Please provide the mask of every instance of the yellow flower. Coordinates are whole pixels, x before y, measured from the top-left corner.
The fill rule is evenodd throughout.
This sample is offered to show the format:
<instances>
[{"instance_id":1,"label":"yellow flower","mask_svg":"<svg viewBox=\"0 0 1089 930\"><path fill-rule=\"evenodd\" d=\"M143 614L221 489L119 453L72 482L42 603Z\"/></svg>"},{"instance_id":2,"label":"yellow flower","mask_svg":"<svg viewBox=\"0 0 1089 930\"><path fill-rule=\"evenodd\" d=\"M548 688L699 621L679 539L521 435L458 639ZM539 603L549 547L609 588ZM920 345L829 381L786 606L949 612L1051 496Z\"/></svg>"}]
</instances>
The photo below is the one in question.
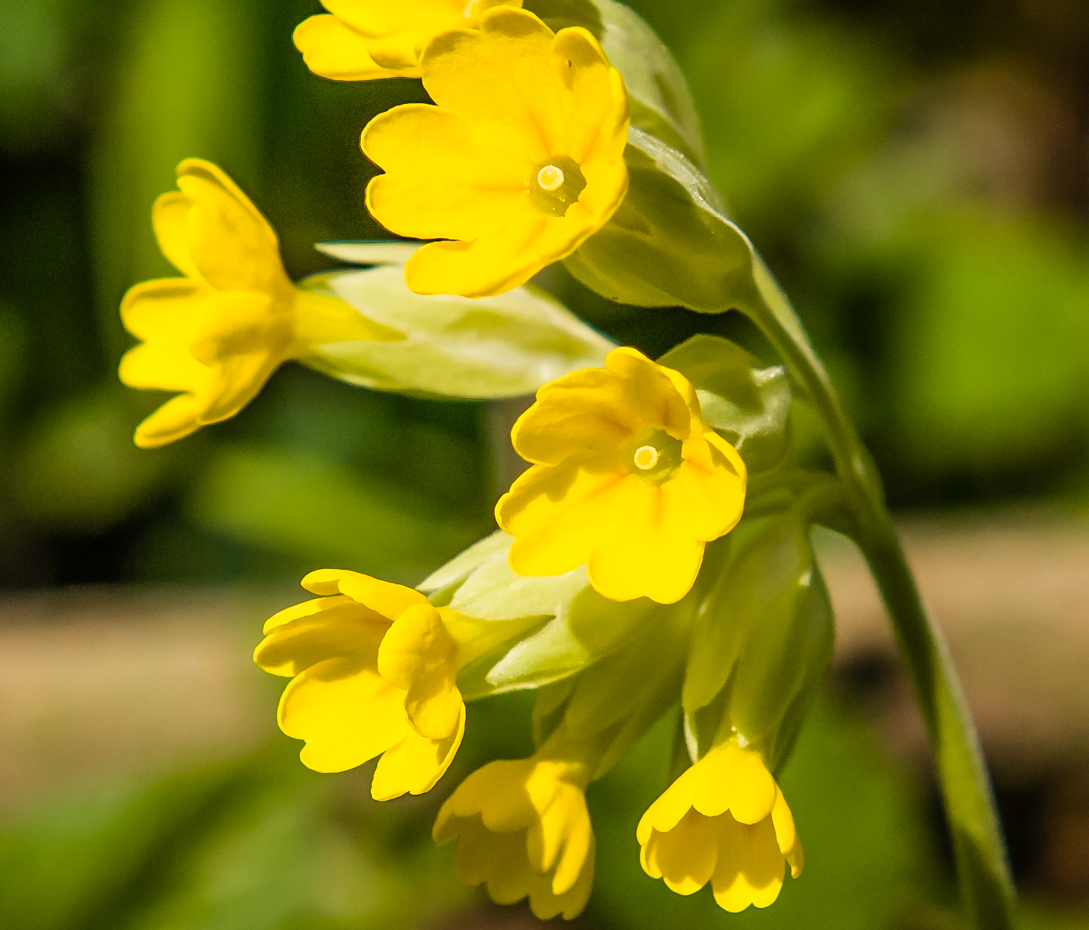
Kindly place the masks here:
<instances>
[{"instance_id":1,"label":"yellow flower","mask_svg":"<svg viewBox=\"0 0 1089 930\"><path fill-rule=\"evenodd\" d=\"M364 131L361 143L365 154L388 173L372 179L367 188L367 207L382 224L397 234L413 238L454 240L426 244L407 262L404 275L410 289L422 294L449 293L472 297L495 295L525 282L540 269L571 254L612 216L627 191L628 175L623 157L629 121L627 96L620 73L611 68L599 44L587 30L576 26L554 33L531 12L499 6L482 15L479 31L452 31L436 37L425 47L420 60L424 86L437 106L407 103L373 118Z\"/></svg>"},{"instance_id":2,"label":"yellow flower","mask_svg":"<svg viewBox=\"0 0 1089 930\"><path fill-rule=\"evenodd\" d=\"M670 889L687 896L711 881L716 902L726 911L739 912L751 905L764 908L775 902L784 880L784 864L788 862L794 878L803 870L803 855L791 812L776 782L755 750L741 747L736 738L714 748L679 777L649 808L637 826L643 870L653 878L663 878Z\"/></svg>"},{"instance_id":3,"label":"yellow flower","mask_svg":"<svg viewBox=\"0 0 1089 930\"><path fill-rule=\"evenodd\" d=\"M296 27L294 41L311 71L324 77L339 80L367 80L395 77L420 77L419 56L422 49L432 37L450 30L476 26L485 10L498 5L521 7L520 0L399 0L321 0L328 13L312 16Z\"/></svg>"},{"instance_id":4,"label":"yellow flower","mask_svg":"<svg viewBox=\"0 0 1089 930\"><path fill-rule=\"evenodd\" d=\"M251 202L221 169L206 161L188 158L178 166L178 191L161 195L153 207L153 226L163 254L185 277L146 281L131 288L121 303L121 316L127 330L143 342L127 352L120 363L120 379L130 387L182 392L138 425L135 444L148 449L178 440L204 425L232 417L255 396L274 370L287 359L305 356L312 344L353 339L400 339L402 334L367 319L343 301L302 291L294 287L282 267L275 233Z\"/></svg>"},{"instance_id":5,"label":"yellow flower","mask_svg":"<svg viewBox=\"0 0 1089 930\"><path fill-rule=\"evenodd\" d=\"M735 448L702 423L699 401L690 383L677 371L655 364L633 348L619 348L608 354L605 369L582 369L546 385L537 392L537 401L516 421L511 438L517 453L533 464L498 501L495 511L499 526L514 537L509 556L510 567L520 575L560 575L586 563L591 584L601 595L620 601L646 596L660 603L676 603L691 589L702 562L705 543L728 533L741 518L747 471Z\"/></svg>"},{"instance_id":6,"label":"yellow flower","mask_svg":"<svg viewBox=\"0 0 1089 930\"><path fill-rule=\"evenodd\" d=\"M447 769L460 744L464 732L465 707L455 683L458 646L445 627L442 613L417 591L352 572L323 569L306 576L301 584L319 597L279 612L265 623L265 638L255 651L254 660L266 672L292 678L281 698L277 717L284 734L307 741L300 758L306 766L320 772L345 771L381 754L372 782L372 795L379 800L429 791Z\"/></svg>"},{"instance_id":7,"label":"yellow flower","mask_svg":"<svg viewBox=\"0 0 1089 930\"><path fill-rule=\"evenodd\" d=\"M560 746L554 736L531 759L492 762L470 775L441 807L432 833L437 844L459 837L454 863L459 880L470 887L486 882L489 894L498 904L512 904L528 896L531 909L539 919L549 919L561 913L566 920L574 917L586 906L593 880L595 842L584 795L594 761Z\"/></svg>"}]
</instances>

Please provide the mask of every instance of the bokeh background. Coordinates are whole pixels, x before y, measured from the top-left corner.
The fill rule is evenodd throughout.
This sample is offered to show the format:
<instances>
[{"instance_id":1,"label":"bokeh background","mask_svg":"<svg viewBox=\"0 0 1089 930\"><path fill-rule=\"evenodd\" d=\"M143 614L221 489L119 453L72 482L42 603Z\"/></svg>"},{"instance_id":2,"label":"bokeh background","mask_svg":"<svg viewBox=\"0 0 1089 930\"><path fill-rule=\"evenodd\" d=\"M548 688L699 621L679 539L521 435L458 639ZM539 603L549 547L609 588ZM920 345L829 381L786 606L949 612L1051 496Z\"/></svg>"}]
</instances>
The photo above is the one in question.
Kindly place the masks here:
<instances>
[{"instance_id":1,"label":"bokeh background","mask_svg":"<svg viewBox=\"0 0 1089 930\"><path fill-rule=\"evenodd\" d=\"M381 236L361 198L372 169L357 149L362 125L389 104L424 99L417 81L338 85L309 75L289 41L292 28L320 4L296 0L0 0L0 920L10 930L257 930L533 927L527 909L495 909L453 880L450 849L430 846L429 821L456 780L485 759L528 751L528 700L518 694L473 706L470 733L455 769L430 796L377 805L367 797L368 771L321 777L305 770L272 719L278 688L248 663L264 616L301 598L296 580L314 567L342 566L412 583L492 527L490 511L510 467L501 427L510 410L479 404L423 401L360 391L289 364L239 417L157 452L134 449L131 429L163 399L121 388L115 366L128 344L116 307L129 284L171 272L152 238L148 210L183 156L212 158L234 176L278 229L288 270L296 277L328 267L313 242ZM702 115L711 175L797 305L883 472L927 594L946 626L977 713L1007 826L1026 928L1089 928L1089 4L1077 0L632 0L679 58ZM849 546L831 536L820 541L841 623L834 671L782 781L806 842L807 870L769 911L727 916L704 893L682 900L640 873L633 825L666 781L669 720L589 794L599 840L597 886L580 928L956 928L951 863L924 738L874 594ZM725 333L768 355L743 320L609 307L553 268L545 282L600 329L656 355L697 330ZM811 422L799 415L797 442L819 456Z\"/></svg>"}]
</instances>

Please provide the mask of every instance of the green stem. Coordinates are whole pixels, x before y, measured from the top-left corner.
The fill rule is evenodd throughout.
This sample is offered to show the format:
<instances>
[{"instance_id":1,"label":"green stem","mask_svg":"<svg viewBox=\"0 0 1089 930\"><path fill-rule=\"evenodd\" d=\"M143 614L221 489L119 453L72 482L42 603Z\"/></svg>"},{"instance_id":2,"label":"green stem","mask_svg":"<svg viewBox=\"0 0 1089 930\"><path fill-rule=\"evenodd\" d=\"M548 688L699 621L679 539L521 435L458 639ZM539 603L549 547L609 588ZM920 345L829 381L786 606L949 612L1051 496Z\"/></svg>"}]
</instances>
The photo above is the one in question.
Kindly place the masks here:
<instances>
[{"instance_id":1,"label":"green stem","mask_svg":"<svg viewBox=\"0 0 1089 930\"><path fill-rule=\"evenodd\" d=\"M868 564L884 602L915 690L935 755L944 803L952 834L963 899L973 927L983 930L1006 930L1012 926L1013 887L992 792L976 732L960 683L940 630L928 616L907 559L886 508L878 474L870 456L844 412L830 382L785 296L757 257L753 273L758 289L744 308L780 354L792 376L820 417L853 518L853 535Z\"/></svg>"}]
</instances>

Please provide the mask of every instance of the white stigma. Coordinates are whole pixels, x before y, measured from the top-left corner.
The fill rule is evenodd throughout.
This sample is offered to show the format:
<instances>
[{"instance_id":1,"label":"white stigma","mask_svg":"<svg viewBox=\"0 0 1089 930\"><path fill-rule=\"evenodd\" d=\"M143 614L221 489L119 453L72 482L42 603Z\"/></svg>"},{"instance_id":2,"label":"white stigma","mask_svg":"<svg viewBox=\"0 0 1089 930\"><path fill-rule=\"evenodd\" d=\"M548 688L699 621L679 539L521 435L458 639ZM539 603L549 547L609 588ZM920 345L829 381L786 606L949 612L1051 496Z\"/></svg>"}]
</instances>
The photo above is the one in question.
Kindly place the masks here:
<instances>
[{"instance_id":1,"label":"white stigma","mask_svg":"<svg viewBox=\"0 0 1089 930\"><path fill-rule=\"evenodd\" d=\"M655 447L651 445L645 445L638 448L634 454L634 462L637 467L642 470L648 470L654 467L658 462L660 455L659 450Z\"/></svg>"},{"instance_id":2,"label":"white stigma","mask_svg":"<svg viewBox=\"0 0 1089 930\"><path fill-rule=\"evenodd\" d=\"M562 170L554 165L547 165L539 170L537 177L537 183L543 190L551 192L556 190L563 185L565 178Z\"/></svg>"}]
</instances>

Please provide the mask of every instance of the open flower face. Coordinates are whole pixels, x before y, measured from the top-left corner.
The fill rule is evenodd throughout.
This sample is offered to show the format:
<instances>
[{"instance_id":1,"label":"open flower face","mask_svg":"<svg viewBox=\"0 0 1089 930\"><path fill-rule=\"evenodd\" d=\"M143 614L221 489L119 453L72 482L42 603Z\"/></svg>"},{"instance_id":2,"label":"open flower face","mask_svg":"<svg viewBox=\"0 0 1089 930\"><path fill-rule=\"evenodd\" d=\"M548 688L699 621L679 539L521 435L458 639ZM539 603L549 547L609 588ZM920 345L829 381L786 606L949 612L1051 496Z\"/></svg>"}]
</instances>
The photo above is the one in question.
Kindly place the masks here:
<instances>
[{"instance_id":1,"label":"open flower face","mask_svg":"<svg viewBox=\"0 0 1089 930\"><path fill-rule=\"evenodd\" d=\"M589 776L586 764L551 758L542 752L527 760L492 762L468 777L441 808L432 833L438 844L458 836L455 865L459 879L469 887L485 883L491 898L499 904L511 904L528 897L532 912L542 920L560 915L570 920L584 908L593 883L594 838L584 795Z\"/></svg>"},{"instance_id":2,"label":"open flower face","mask_svg":"<svg viewBox=\"0 0 1089 930\"><path fill-rule=\"evenodd\" d=\"M419 592L352 572L325 570L308 574L302 585L322 597L294 606L270 618L265 625L266 636L255 652L254 661L266 672L291 678L279 704L278 721L285 734L307 741L300 755L304 764L319 772L341 772L382 754L372 781L372 795L380 800L425 792L434 786L453 759L464 733L465 707L455 683L458 646L445 627L440 613Z\"/></svg>"},{"instance_id":3,"label":"open flower face","mask_svg":"<svg viewBox=\"0 0 1089 930\"><path fill-rule=\"evenodd\" d=\"M420 77L419 54L430 38L447 31L479 25L480 16L489 8L500 5L521 7L521 0L401 0L323 0L323 5L330 13L313 16L301 23L294 32L294 41L311 71L324 77L340 80L368 80L395 77Z\"/></svg>"},{"instance_id":4,"label":"open flower face","mask_svg":"<svg viewBox=\"0 0 1089 930\"><path fill-rule=\"evenodd\" d=\"M779 788L757 752L732 741L716 747L685 772L651 806L640 820L637 830L643 868L652 878L662 878L670 889L684 895L695 893L710 880L717 903L727 911L738 912L750 906L765 907L776 901L783 882L785 863L789 863L793 877L797 877L803 869L803 854L791 813Z\"/></svg>"},{"instance_id":5,"label":"open flower face","mask_svg":"<svg viewBox=\"0 0 1089 930\"><path fill-rule=\"evenodd\" d=\"M675 603L687 593L697 577L706 543L727 533L741 519L747 472L734 447L702 423L699 402L689 382L677 372L654 363L632 348L611 351L604 369L583 369L540 388L536 401L516 423L512 433L514 448L534 466L520 476L495 507L499 526L515 537L509 556L511 568L520 575L560 575L586 563L592 585L601 595L620 601L645 596L661 603Z\"/></svg>"},{"instance_id":6,"label":"open flower face","mask_svg":"<svg viewBox=\"0 0 1089 930\"><path fill-rule=\"evenodd\" d=\"M611 217L627 191L628 176L623 157L629 120L627 96L619 73L610 66L596 39L585 29L573 27L554 33L532 13L500 6L482 15L479 31L459 30L437 36L424 50L420 60L424 86L437 105L411 104L396 107L374 118L362 134L363 151L387 173L372 179L367 189L367 208L389 230L409 238L450 240L426 244L406 263L406 284L419 294L450 293L473 297L498 294L523 283L543 267L570 254Z\"/></svg>"},{"instance_id":7,"label":"open flower face","mask_svg":"<svg viewBox=\"0 0 1089 930\"><path fill-rule=\"evenodd\" d=\"M153 224L162 252L185 277L146 281L131 288L122 300L121 313L125 328L143 342L127 352L120 363L119 378L130 387L180 392L141 423L134 434L137 446L158 447L188 435L202 426L231 417L248 403L282 362L307 353L306 333L311 330L327 339L401 339L400 334L372 322L341 301L295 289L282 267L276 234L254 205L223 171L209 162L189 158L178 165L178 191L161 195L153 207Z\"/></svg>"}]
</instances>

